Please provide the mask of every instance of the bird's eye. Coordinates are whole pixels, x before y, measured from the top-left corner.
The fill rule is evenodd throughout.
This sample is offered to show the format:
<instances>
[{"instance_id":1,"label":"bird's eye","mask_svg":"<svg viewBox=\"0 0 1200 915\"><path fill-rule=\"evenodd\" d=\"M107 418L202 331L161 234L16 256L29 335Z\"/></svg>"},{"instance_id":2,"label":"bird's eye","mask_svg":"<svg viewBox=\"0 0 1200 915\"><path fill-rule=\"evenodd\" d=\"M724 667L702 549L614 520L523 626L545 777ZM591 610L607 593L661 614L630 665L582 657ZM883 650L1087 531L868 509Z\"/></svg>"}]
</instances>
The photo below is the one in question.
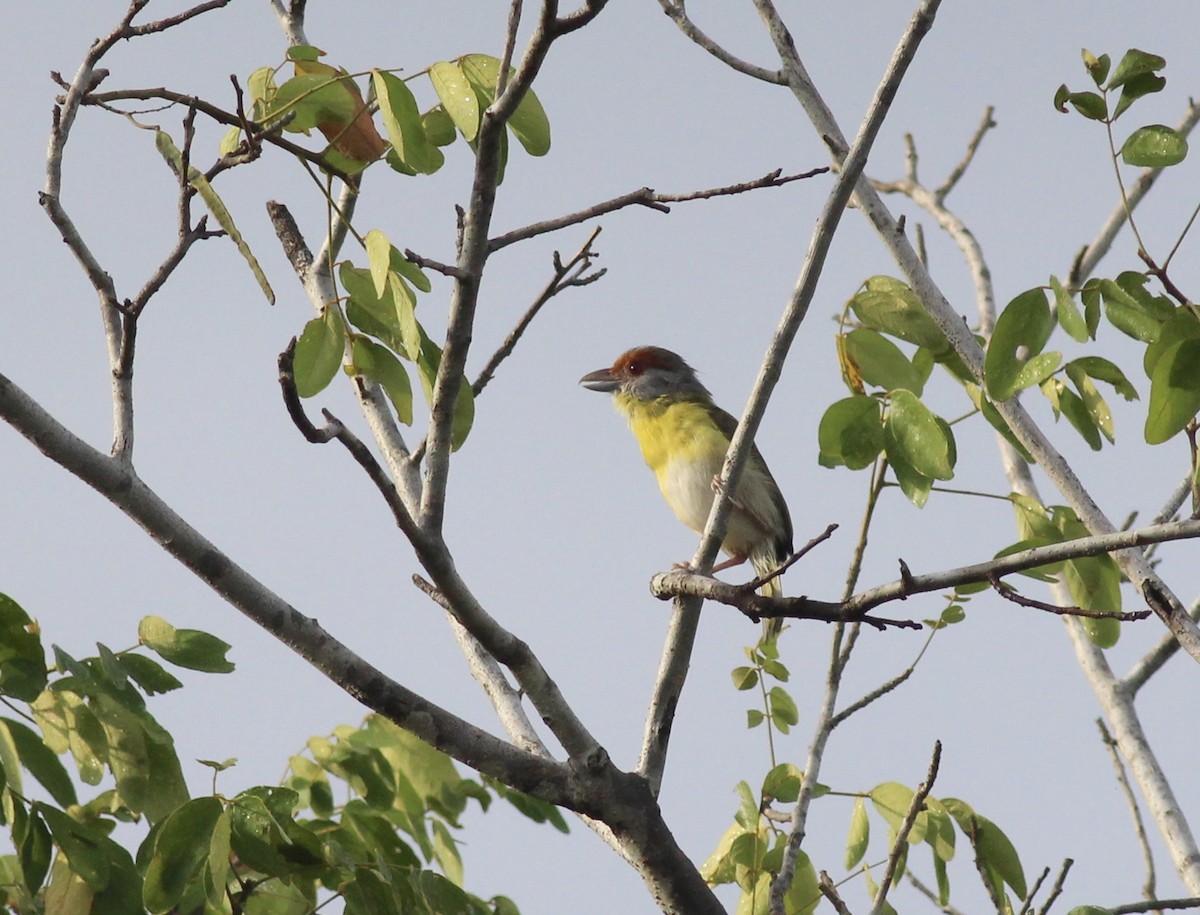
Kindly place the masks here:
<instances>
[{"instance_id":1,"label":"bird's eye","mask_svg":"<svg viewBox=\"0 0 1200 915\"><path fill-rule=\"evenodd\" d=\"M643 365L638 360L632 360L628 362L626 367L627 371L630 375L637 376L643 372Z\"/></svg>"}]
</instances>

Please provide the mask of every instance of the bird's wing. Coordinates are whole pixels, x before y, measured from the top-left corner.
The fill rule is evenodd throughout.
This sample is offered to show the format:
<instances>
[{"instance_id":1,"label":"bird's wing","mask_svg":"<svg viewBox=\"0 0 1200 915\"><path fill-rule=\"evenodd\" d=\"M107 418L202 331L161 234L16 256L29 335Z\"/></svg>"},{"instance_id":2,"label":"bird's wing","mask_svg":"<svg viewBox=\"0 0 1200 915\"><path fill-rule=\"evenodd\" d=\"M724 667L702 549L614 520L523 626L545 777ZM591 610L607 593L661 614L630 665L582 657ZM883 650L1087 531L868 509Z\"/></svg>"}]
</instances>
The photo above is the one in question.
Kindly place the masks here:
<instances>
[{"instance_id":1,"label":"bird's wing","mask_svg":"<svg viewBox=\"0 0 1200 915\"><path fill-rule=\"evenodd\" d=\"M773 537L777 556L781 560L791 555L793 551L793 528L786 502L764 459L756 445L752 445L750 462L746 469L761 476L769 492L771 505L778 508L779 519L767 518L759 508L748 505L734 497L734 504L765 533ZM733 416L714 405L711 408L713 423L731 441L738 423Z\"/></svg>"}]
</instances>

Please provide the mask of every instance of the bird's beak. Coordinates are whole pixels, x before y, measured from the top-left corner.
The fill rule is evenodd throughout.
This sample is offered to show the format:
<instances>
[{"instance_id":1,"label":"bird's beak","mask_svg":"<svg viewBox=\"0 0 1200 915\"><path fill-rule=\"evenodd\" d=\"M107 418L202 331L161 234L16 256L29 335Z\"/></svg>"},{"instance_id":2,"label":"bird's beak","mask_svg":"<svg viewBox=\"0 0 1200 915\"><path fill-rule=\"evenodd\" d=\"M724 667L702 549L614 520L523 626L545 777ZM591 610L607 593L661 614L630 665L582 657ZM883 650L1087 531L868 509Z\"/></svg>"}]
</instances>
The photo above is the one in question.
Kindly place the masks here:
<instances>
[{"instance_id":1,"label":"bird's beak","mask_svg":"<svg viewBox=\"0 0 1200 915\"><path fill-rule=\"evenodd\" d=\"M614 376L610 368L604 368L589 373L582 377L579 382L584 387L594 391L605 392L611 392L617 389L619 382Z\"/></svg>"}]
</instances>

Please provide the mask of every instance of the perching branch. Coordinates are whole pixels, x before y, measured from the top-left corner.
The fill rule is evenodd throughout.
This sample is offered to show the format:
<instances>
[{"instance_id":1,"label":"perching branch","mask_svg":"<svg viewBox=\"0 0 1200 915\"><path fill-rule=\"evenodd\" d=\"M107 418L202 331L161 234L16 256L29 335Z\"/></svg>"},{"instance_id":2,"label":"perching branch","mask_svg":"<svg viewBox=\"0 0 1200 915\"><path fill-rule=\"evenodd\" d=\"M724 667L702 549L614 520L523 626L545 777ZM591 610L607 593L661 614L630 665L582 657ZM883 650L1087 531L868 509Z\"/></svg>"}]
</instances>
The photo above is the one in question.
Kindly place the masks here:
<instances>
[{"instance_id":1,"label":"perching branch","mask_svg":"<svg viewBox=\"0 0 1200 915\"><path fill-rule=\"evenodd\" d=\"M1145 545L1200 537L1200 519L1190 519L1104 535L1085 537L1029 549L984 562L933 573L913 574L902 561L903 574L895 581L859 592L843 601L832 602L800 597L767 598L749 591L747 585L732 586L686 568L656 575L651 582L651 593L660 599L684 596L702 596L737 608L755 620L774 617L822 620L828 622L867 622L873 625L912 625L889 620L874 620L863 616L882 604L919 594L945 590L969 584L989 583L1004 576L1051 564ZM1054 606L1053 611L1078 616L1113 616L1109 613ZM1131 620L1146 618L1147 610L1118 616ZM1026 605L1049 609L1038 601Z\"/></svg>"}]
</instances>

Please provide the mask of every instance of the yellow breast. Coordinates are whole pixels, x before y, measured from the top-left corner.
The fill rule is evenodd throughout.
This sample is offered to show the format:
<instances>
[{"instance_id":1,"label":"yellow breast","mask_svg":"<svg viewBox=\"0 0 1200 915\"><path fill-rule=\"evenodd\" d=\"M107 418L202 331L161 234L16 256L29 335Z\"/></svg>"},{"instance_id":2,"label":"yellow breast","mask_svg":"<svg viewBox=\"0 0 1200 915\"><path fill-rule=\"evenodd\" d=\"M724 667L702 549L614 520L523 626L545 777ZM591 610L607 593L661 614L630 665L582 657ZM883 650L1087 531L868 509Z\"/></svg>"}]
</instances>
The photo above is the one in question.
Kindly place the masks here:
<instances>
[{"instance_id":1,"label":"yellow breast","mask_svg":"<svg viewBox=\"0 0 1200 915\"><path fill-rule=\"evenodd\" d=\"M661 400L646 402L623 395L615 397L617 408L626 415L646 462L655 473L662 494L678 518L697 533L703 529L713 500L712 481L719 473L729 442L713 421L706 405L692 402Z\"/></svg>"}]
</instances>

